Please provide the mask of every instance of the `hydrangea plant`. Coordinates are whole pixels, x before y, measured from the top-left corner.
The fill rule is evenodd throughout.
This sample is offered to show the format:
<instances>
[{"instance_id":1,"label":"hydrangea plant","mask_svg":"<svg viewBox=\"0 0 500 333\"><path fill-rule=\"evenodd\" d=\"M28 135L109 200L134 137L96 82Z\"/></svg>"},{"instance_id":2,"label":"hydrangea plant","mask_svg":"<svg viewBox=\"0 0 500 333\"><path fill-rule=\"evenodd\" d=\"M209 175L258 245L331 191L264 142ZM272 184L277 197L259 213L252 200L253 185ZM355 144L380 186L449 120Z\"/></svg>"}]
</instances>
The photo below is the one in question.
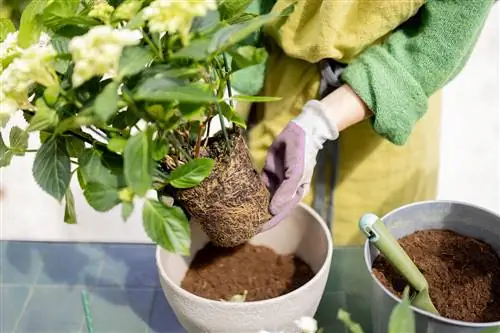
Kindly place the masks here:
<instances>
[{"instance_id":1,"label":"hydrangea plant","mask_svg":"<svg viewBox=\"0 0 500 333\"><path fill-rule=\"evenodd\" d=\"M13 158L34 153L33 176L37 184L47 193L65 205L64 222L73 224L77 222L70 182L76 177L87 201L96 211L106 212L120 205L124 221L130 217L137 199L143 200L143 221L146 232L153 241L169 251L188 254L190 246L190 231L187 213L170 196L161 194L165 188L183 190L196 187L211 174L215 161L206 153L210 123L218 118L225 138L227 151L232 151L225 120L240 128L245 128L245 123L235 111L233 103L239 100L261 102L276 100L272 98L243 95L233 96L230 81L242 71L265 62L265 50L246 43L263 25L287 16L293 6L282 12L258 16L244 11L251 0L179 0L32 0L23 10L18 30L9 19L0 18L0 122L4 128L15 113L23 113L26 126L13 126L7 136L4 129L0 138L0 167L7 167ZM40 147L28 147L28 135L37 135L41 143ZM155 192L160 193L157 200L148 195Z\"/></svg>"}]
</instances>

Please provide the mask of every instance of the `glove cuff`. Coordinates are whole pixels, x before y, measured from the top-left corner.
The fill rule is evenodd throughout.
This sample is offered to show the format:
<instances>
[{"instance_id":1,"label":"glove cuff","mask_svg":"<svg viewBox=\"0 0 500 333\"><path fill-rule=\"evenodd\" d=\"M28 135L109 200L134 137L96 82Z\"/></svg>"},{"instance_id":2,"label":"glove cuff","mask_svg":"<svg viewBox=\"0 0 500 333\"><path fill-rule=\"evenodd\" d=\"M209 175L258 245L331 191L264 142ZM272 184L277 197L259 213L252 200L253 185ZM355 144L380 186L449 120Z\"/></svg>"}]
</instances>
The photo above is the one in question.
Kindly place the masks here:
<instances>
[{"instance_id":1,"label":"glove cuff","mask_svg":"<svg viewBox=\"0 0 500 333\"><path fill-rule=\"evenodd\" d=\"M298 125L311 137L317 142L322 145L326 140L336 140L339 136L338 125L333 113L324 104L317 100L310 100L305 104L301 113L298 117L292 120Z\"/></svg>"}]
</instances>

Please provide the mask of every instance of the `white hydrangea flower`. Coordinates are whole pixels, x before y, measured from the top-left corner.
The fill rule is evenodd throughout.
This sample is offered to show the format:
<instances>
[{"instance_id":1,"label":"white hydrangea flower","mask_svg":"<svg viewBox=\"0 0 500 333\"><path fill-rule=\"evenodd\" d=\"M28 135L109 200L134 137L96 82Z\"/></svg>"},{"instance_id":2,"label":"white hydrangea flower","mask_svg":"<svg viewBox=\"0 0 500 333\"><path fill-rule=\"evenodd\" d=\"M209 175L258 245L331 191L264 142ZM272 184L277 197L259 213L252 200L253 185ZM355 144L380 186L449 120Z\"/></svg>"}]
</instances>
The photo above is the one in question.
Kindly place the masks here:
<instances>
[{"instance_id":1,"label":"white hydrangea flower","mask_svg":"<svg viewBox=\"0 0 500 333\"><path fill-rule=\"evenodd\" d=\"M301 329L303 333L316 333L318 329L317 325L317 321L313 318L309 317L302 317L298 320L294 321L295 324Z\"/></svg>"},{"instance_id":2,"label":"white hydrangea flower","mask_svg":"<svg viewBox=\"0 0 500 333\"><path fill-rule=\"evenodd\" d=\"M0 72L0 111L3 122L7 119L24 104L28 102L28 94L30 89L36 82L47 87L55 86L59 84L57 76L52 65L56 52L50 43L50 38L45 34L40 37L38 42L25 49L19 49L18 54L8 66Z\"/></svg>"},{"instance_id":3,"label":"white hydrangea flower","mask_svg":"<svg viewBox=\"0 0 500 333\"><path fill-rule=\"evenodd\" d=\"M73 84L76 88L94 76L107 75L111 77L115 76L122 51L125 46L137 45L142 37L141 31L134 31L126 29L114 29L109 26L103 25L92 28L86 35L73 38L69 45L69 49L72 54L75 65L74 72L72 78Z\"/></svg>"},{"instance_id":4,"label":"white hydrangea flower","mask_svg":"<svg viewBox=\"0 0 500 333\"><path fill-rule=\"evenodd\" d=\"M8 33L5 39L0 44L0 62L12 56L16 56L21 52L21 48L18 46L17 41L17 36L18 32L17 31L12 33Z\"/></svg>"},{"instance_id":5,"label":"white hydrangea flower","mask_svg":"<svg viewBox=\"0 0 500 333\"><path fill-rule=\"evenodd\" d=\"M148 21L149 29L154 32L167 32L172 34L177 32L186 33L190 28L193 18L197 16L204 16L210 10L215 10L217 7L215 0L185 0L181 1L177 0L156 0L143 10L143 18Z\"/></svg>"}]
</instances>

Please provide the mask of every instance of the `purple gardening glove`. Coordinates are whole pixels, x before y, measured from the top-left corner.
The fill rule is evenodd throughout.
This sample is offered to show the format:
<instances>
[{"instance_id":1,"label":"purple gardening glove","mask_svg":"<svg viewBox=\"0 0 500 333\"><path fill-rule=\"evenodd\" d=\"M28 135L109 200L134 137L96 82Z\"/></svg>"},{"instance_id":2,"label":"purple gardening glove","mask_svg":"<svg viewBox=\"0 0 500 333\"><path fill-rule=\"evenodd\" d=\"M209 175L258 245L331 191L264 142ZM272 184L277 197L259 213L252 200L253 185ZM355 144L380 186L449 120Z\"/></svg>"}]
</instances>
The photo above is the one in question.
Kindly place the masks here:
<instances>
[{"instance_id":1,"label":"purple gardening glove","mask_svg":"<svg viewBox=\"0 0 500 333\"><path fill-rule=\"evenodd\" d=\"M270 191L272 196L269 208L273 218L263 226L262 232L275 226L284 219L309 191L310 184L316 162L316 158L324 143L328 140L336 140L339 135L337 124L333 113L321 102L317 100L311 100L305 104L300 115L289 123L272 144L267 155L262 176L264 182Z\"/></svg>"}]
</instances>

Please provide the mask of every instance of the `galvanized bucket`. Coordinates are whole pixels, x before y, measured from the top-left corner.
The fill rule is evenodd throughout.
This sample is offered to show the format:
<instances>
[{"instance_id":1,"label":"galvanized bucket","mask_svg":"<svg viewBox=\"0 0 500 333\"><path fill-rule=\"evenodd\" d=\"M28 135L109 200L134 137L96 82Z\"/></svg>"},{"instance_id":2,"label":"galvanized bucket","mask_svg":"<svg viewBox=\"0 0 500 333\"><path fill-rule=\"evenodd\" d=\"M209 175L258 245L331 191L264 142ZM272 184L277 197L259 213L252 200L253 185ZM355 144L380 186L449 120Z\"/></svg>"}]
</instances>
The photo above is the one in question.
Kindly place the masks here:
<instances>
[{"instance_id":1,"label":"galvanized bucket","mask_svg":"<svg viewBox=\"0 0 500 333\"><path fill-rule=\"evenodd\" d=\"M449 229L461 234L480 239L491 245L496 252L500 254L500 216L484 209L470 204L451 201L425 201L404 206L385 215L382 220L394 236L398 239L419 230L432 229ZM500 321L489 323L471 323L443 318L413 307L416 318L416 332L421 333L480 333L486 329L498 327L500 333ZM372 313L373 333L387 333L390 313L398 301L372 274ZM370 272L373 262L379 253L377 249L367 241L364 246L365 263Z\"/></svg>"}]
</instances>

